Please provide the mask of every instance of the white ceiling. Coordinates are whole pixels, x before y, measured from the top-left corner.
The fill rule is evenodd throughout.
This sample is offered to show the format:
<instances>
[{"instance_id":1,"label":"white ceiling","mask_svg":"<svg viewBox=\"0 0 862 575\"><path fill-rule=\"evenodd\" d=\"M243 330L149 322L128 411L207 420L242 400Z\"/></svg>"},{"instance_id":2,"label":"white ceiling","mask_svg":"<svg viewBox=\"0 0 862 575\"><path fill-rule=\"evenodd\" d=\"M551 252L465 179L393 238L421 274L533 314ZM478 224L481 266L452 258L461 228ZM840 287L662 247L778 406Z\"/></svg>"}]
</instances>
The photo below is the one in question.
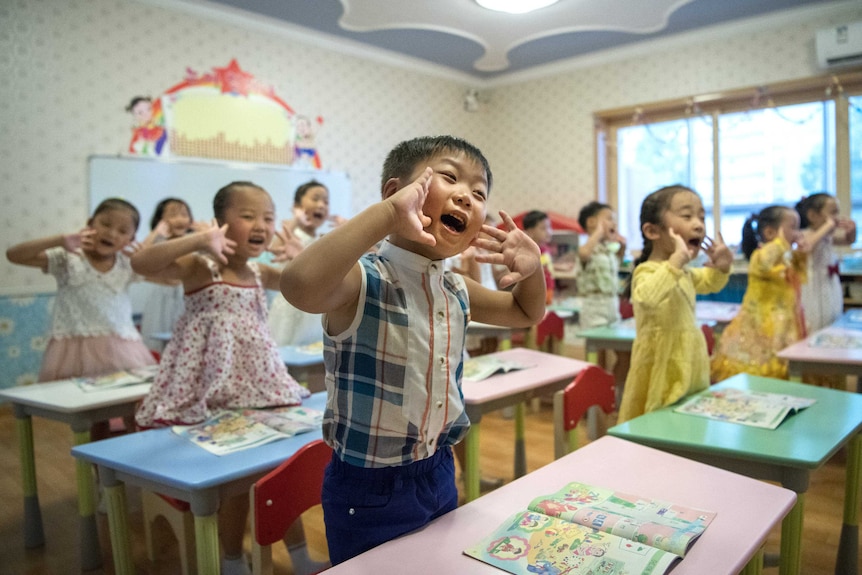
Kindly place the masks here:
<instances>
[{"instance_id":1,"label":"white ceiling","mask_svg":"<svg viewBox=\"0 0 862 575\"><path fill-rule=\"evenodd\" d=\"M178 8L238 22L261 24L313 35L319 40L345 44L350 46L396 57L415 59L479 81L497 79L552 63L727 23L734 23L769 14L777 14L804 7L811 9L826 8L835 2L828 0L561 0L556 4L529 14L513 15L486 10L471 0L140 0L170 8Z\"/></svg>"}]
</instances>

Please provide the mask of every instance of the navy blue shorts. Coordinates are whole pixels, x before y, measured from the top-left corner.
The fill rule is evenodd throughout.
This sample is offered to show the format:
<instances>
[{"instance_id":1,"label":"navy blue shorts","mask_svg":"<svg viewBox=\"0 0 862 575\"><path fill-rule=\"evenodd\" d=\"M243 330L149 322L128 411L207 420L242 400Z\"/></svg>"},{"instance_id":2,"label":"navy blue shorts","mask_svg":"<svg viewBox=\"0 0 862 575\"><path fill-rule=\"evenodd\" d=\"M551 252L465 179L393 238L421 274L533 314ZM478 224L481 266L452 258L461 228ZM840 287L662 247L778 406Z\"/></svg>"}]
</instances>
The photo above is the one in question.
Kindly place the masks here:
<instances>
[{"instance_id":1,"label":"navy blue shorts","mask_svg":"<svg viewBox=\"0 0 862 575\"><path fill-rule=\"evenodd\" d=\"M440 448L431 458L408 465L382 468L361 468L343 462L334 455L326 470L323 483L322 504L330 559L333 565L342 562L378 545L426 525L431 520L457 507L458 494L455 482L455 468L451 447Z\"/></svg>"}]
</instances>

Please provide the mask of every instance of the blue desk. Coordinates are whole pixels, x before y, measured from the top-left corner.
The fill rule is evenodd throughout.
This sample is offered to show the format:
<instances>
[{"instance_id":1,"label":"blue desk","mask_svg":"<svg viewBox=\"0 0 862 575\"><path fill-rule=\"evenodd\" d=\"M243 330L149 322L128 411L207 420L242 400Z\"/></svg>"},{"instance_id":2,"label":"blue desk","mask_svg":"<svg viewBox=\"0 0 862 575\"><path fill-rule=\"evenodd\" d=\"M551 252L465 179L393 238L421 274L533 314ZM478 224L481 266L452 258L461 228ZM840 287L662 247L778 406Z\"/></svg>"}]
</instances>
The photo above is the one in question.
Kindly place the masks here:
<instances>
[{"instance_id":1,"label":"blue desk","mask_svg":"<svg viewBox=\"0 0 862 575\"><path fill-rule=\"evenodd\" d=\"M278 348L282 360L288 369L289 373L299 382L307 386L312 393L325 391L324 379L325 373L322 344L299 346L282 346Z\"/></svg>"},{"instance_id":2,"label":"blue desk","mask_svg":"<svg viewBox=\"0 0 862 575\"><path fill-rule=\"evenodd\" d=\"M318 430L227 455L217 456L176 435L167 427L132 434L74 447L71 453L77 458L97 465L107 501L111 542L113 549L115 572L119 575L135 573L130 546L124 482L132 484L189 502L194 515L198 570L202 573L219 573L219 553L217 527L217 513L222 497L246 493L254 482L288 458L305 444L322 436ZM325 393L317 393L303 403L308 407L323 410L326 402Z\"/></svg>"}]
</instances>

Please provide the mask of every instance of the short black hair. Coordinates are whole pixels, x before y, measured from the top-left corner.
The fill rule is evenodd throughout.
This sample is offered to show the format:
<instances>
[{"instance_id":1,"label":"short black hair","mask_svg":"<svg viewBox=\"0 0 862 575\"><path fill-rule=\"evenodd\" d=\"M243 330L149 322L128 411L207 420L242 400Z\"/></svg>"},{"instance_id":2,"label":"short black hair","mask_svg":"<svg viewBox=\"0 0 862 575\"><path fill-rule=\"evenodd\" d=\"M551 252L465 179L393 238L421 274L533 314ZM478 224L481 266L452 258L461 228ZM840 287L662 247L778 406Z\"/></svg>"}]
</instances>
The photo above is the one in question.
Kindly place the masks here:
<instances>
[{"instance_id":1,"label":"short black hair","mask_svg":"<svg viewBox=\"0 0 862 575\"><path fill-rule=\"evenodd\" d=\"M216 194L213 201L213 210L214 216L220 225L223 224L225 211L230 205L230 201L233 193L243 188L250 188L259 190L265 193L268 193L263 188L249 181L234 181L220 189Z\"/></svg>"},{"instance_id":2,"label":"short black hair","mask_svg":"<svg viewBox=\"0 0 862 575\"><path fill-rule=\"evenodd\" d=\"M107 198L98 205L91 216L91 220L98 214L112 210L125 210L129 212L132 218L135 229L137 231L140 221L140 214L137 208L129 202L120 198Z\"/></svg>"},{"instance_id":3,"label":"short black hair","mask_svg":"<svg viewBox=\"0 0 862 575\"><path fill-rule=\"evenodd\" d=\"M191 208L184 200L174 197L169 197L162 200L157 204L150 222L150 229L152 230L156 228L156 227L162 219L166 208L171 203L178 203L185 206L189 214L190 219L193 221Z\"/></svg>"},{"instance_id":4,"label":"short black hair","mask_svg":"<svg viewBox=\"0 0 862 575\"><path fill-rule=\"evenodd\" d=\"M533 210L524 215L522 222L523 228L525 230L532 229L545 220L548 219L548 215L546 212L535 210Z\"/></svg>"},{"instance_id":5,"label":"short black hair","mask_svg":"<svg viewBox=\"0 0 862 575\"><path fill-rule=\"evenodd\" d=\"M592 201L582 208L579 213L578 220L579 225L586 231L587 225L587 220L605 209L612 210L611 206L596 201Z\"/></svg>"},{"instance_id":6,"label":"short black hair","mask_svg":"<svg viewBox=\"0 0 862 575\"><path fill-rule=\"evenodd\" d=\"M468 157L481 165L486 174L489 196L492 183L492 173L488 161L479 149L465 140L452 136L443 135L416 138L399 143L389 153L383 165L381 185L381 190L388 180L395 178L403 182L409 179L419 164L444 152L454 151L463 153Z\"/></svg>"}]
</instances>

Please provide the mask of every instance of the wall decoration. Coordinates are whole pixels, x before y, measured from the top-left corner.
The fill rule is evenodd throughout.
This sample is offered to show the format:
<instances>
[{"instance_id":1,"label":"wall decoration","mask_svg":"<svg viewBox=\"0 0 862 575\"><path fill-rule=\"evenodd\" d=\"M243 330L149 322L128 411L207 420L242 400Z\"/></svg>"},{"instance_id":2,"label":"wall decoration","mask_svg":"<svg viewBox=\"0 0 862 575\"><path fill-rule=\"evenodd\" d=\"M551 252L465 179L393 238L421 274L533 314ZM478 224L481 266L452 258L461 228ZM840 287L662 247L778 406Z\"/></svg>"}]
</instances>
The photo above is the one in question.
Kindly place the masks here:
<instances>
[{"instance_id":1,"label":"wall decoration","mask_svg":"<svg viewBox=\"0 0 862 575\"><path fill-rule=\"evenodd\" d=\"M227 66L213 68L211 72L199 73L187 67L184 80L164 92L151 106L150 119L146 119L148 98L136 98L129 107L138 122L129 151L133 154L189 157L283 164L301 163L303 167L320 169L322 165L315 145L316 127L309 117L298 114L276 94L272 86L264 84L246 71L233 58ZM167 142L152 141L155 127L160 129ZM322 125L322 118L317 118L317 125Z\"/></svg>"},{"instance_id":2,"label":"wall decoration","mask_svg":"<svg viewBox=\"0 0 862 575\"><path fill-rule=\"evenodd\" d=\"M139 155L158 156L167 151L165 145L167 138L167 134L164 128L164 116L162 111L160 98L153 103L152 98L144 96L135 96L125 110L133 115L134 125L132 129L132 136L129 146L129 153Z\"/></svg>"}]
</instances>

